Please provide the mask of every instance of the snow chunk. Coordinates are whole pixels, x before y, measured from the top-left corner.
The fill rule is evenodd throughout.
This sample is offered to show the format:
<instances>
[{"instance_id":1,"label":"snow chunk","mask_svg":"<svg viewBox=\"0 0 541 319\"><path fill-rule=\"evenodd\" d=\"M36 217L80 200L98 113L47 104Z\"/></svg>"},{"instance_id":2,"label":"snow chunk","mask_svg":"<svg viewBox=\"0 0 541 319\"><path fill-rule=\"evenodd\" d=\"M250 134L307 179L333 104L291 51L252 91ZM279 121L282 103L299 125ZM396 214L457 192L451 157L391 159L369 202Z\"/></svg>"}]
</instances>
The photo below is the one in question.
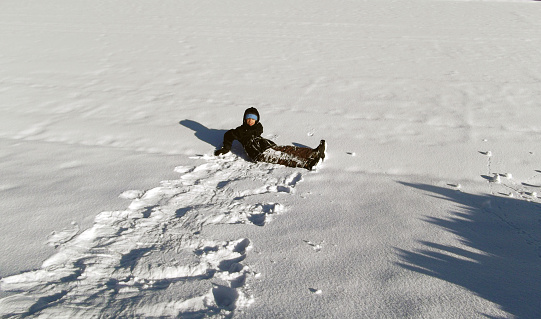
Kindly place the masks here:
<instances>
[{"instance_id":1,"label":"snow chunk","mask_svg":"<svg viewBox=\"0 0 541 319\"><path fill-rule=\"evenodd\" d=\"M133 200L141 197L144 193L144 191L136 190L128 190L119 195L119 197L125 199L129 199Z\"/></svg>"}]
</instances>

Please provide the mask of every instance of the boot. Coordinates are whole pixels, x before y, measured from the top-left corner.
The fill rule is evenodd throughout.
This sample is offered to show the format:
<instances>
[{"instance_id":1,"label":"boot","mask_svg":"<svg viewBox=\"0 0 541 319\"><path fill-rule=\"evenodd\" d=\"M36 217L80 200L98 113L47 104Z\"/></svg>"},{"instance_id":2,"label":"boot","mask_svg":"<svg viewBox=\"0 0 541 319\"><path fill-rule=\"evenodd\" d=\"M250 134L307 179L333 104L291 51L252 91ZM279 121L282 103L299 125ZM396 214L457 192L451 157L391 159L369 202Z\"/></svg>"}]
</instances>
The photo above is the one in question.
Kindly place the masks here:
<instances>
[{"instance_id":1,"label":"boot","mask_svg":"<svg viewBox=\"0 0 541 319\"><path fill-rule=\"evenodd\" d=\"M326 144L325 140L321 140L319 146L315 149L313 149L317 152L317 156L323 160L325 159Z\"/></svg>"}]
</instances>

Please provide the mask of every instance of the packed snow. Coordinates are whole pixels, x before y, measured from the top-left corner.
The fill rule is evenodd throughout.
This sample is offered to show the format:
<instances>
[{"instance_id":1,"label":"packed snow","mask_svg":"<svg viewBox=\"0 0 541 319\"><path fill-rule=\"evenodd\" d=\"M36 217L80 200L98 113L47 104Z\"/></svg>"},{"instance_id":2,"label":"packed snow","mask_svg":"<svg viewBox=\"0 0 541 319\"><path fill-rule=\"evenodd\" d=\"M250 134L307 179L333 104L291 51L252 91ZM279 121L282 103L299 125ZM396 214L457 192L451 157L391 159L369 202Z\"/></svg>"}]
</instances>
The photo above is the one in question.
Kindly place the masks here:
<instances>
[{"instance_id":1,"label":"packed snow","mask_svg":"<svg viewBox=\"0 0 541 319\"><path fill-rule=\"evenodd\" d=\"M363 1L253 0L201 1L83 0L5 1L0 4L0 207L0 318L92 318L96 317L153 318L541 318L541 74L541 1L367 0ZM326 160L313 171L250 161L238 142L227 155L213 156L226 131L240 125L247 107L257 107L265 130L262 136L282 145L316 147L323 138L328 143Z\"/></svg>"}]
</instances>

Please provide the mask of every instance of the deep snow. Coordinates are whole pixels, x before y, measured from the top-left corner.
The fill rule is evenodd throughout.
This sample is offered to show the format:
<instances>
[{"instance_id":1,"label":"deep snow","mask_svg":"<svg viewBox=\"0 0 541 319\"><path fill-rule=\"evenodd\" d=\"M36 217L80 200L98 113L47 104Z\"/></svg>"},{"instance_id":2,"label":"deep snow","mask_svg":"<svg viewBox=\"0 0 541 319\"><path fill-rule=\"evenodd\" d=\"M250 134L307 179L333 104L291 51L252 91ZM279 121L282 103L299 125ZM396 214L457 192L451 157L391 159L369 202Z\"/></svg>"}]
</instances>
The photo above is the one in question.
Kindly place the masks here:
<instances>
[{"instance_id":1,"label":"deep snow","mask_svg":"<svg viewBox=\"0 0 541 319\"><path fill-rule=\"evenodd\" d=\"M5 317L119 317L358 318L532 318L541 317L541 204L540 125L541 77L541 5L532 1L242 1L107 1L3 1L0 5L0 159L0 213L2 217L0 257L0 314ZM226 130L240 124L245 107L258 107L267 136L277 143L316 147L321 138L328 141L328 159L314 172L248 161L238 144L227 156L212 157Z\"/></svg>"}]
</instances>

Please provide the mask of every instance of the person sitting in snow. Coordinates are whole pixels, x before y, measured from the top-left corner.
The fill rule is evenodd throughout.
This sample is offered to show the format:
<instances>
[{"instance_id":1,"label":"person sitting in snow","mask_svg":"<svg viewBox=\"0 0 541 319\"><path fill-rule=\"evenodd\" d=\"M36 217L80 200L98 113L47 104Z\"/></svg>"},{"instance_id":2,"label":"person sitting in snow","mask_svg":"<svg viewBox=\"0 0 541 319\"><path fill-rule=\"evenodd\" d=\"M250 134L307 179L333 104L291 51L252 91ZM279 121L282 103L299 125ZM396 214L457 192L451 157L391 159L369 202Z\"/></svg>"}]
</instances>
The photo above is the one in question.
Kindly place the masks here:
<instances>
[{"instance_id":1,"label":"person sitting in snow","mask_svg":"<svg viewBox=\"0 0 541 319\"><path fill-rule=\"evenodd\" d=\"M300 167L310 170L325 158L325 152L326 144L324 140L321 141L318 147L314 149L306 147L289 146L278 146L273 141L260 137L263 132L263 127L260 121L260 116L258 110L252 107L245 110L242 125L225 133L222 148L215 151L216 156L228 153L231 149L234 140L239 141L248 155L252 160L283 165L290 167Z\"/></svg>"}]
</instances>

